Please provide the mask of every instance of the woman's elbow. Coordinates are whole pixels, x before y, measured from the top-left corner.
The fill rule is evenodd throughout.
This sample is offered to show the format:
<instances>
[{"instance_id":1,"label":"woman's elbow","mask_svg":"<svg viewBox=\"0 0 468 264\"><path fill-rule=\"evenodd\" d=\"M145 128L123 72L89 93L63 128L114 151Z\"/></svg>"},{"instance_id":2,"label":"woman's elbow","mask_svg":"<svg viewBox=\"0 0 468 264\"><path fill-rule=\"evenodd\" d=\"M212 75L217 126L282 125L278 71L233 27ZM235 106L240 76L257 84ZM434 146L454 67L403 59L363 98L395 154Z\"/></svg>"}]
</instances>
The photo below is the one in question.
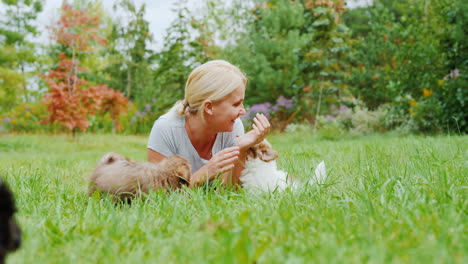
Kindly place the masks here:
<instances>
[{"instance_id":1,"label":"woman's elbow","mask_svg":"<svg viewBox=\"0 0 468 264\"><path fill-rule=\"evenodd\" d=\"M158 163L165 159L167 157L153 150L148 148L147 151L147 161L150 162L154 163Z\"/></svg>"}]
</instances>

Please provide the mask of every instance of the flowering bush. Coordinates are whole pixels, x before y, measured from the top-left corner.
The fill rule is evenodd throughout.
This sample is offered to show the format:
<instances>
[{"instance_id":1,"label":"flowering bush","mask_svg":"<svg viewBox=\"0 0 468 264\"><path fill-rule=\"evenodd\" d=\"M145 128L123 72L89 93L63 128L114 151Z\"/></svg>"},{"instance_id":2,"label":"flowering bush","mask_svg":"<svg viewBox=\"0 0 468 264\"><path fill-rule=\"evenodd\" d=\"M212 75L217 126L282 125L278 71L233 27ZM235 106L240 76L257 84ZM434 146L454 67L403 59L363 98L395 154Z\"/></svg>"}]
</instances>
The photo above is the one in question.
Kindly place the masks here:
<instances>
[{"instance_id":1,"label":"flowering bush","mask_svg":"<svg viewBox=\"0 0 468 264\"><path fill-rule=\"evenodd\" d=\"M47 112L45 106L39 103L32 103L30 104L22 104L17 106L7 113L1 116L0 128L1 127L10 132L48 132L57 131L59 127L49 126L42 126L39 121L47 117Z\"/></svg>"},{"instance_id":2,"label":"flowering bush","mask_svg":"<svg viewBox=\"0 0 468 264\"><path fill-rule=\"evenodd\" d=\"M247 112L246 115L241 118L246 126L252 125L253 119L257 113L263 113L270 121L273 127L283 126L286 127L288 119L289 119L295 110L293 102L295 97L289 99L282 96L280 96L276 101L274 105L269 102L267 102L260 104L255 104L250 107Z\"/></svg>"},{"instance_id":3,"label":"flowering bush","mask_svg":"<svg viewBox=\"0 0 468 264\"><path fill-rule=\"evenodd\" d=\"M433 133L446 132L447 129L458 132L466 132L468 128L468 122L465 107L465 102L468 96L466 76L458 69L453 69L445 76L429 87L421 89L419 95L414 97L408 94L404 96L397 97L389 110L385 121L388 128L396 129L400 132L408 133L413 132Z\"/></svg>"},{"instance_id":4,"label":"flowering bush","mask_svg":"<svg viewBox=\"0 0 468 264\"><path fill-rule=\"evenodd\" d=\"M147 103L139 107L135 106L133 110L129 112L128 117L127 124L124 132L135 134L149 134L150 131L154 122L158 116L162 115L167 112L167 109L161 109L157 103L157 99L153 98L150 103Z\"/></svg>"}]
</instances>

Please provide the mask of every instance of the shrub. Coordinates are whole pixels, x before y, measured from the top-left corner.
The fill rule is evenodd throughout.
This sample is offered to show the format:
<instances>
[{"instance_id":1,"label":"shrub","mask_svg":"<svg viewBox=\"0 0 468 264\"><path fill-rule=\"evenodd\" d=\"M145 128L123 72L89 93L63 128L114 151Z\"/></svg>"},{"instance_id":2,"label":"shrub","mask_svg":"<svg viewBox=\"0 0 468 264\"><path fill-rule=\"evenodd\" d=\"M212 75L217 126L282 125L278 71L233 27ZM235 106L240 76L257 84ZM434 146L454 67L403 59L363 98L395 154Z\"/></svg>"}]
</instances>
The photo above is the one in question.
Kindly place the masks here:
<instances>
[{"instance_id":1,"label":"shrub","mask_svg":"<svg viewBox=\"0 0 468 264\"><path fill-rule=\"evenodd\" d=\"M245 116L242 117L242 122L243 120L245 126L251 126L254 118L257 113L263 113L269 120L273 128L277 129L284 130L300 108L295 107L294 98L286 98L283 96L281 96L277 99L275 104L268 102L257 104L252 105L248 110Z\"/></svg>"},{"instance_id":2,"label":"shrub","mask_svg":"<svg viewBox=\"0 0 468 264\"><path fill-rule=\"evenodd\" d=\"M5 114L1 116L1 122L0 126L4 127L7 131L12 132L54 132L60 130L57 126L43 126L39 121L47 117L47 112L45 106L39 103L31 103L27 104L25 103L15 107Z\"/></svg>"},{"instance_id":3,"label":"shrub","mask_svg":"<svg viewBox=\"0 0 468 264\"><path fill-rule=\"evenodd\" d=\"M314 129L313 128L309 123L291 123L286 126L285 131L287 133L304 132L308 132Z\"/></svg>"},{"instance_id":4,"label":"shrub","mask_svg":"<svg viewBox=\"0 0 468 264\"><path fill-rule=\"evenodd\" d=\"M338 119L334 118L333 119L330 115L326 117L322 116L318 116L317 118L317 122L316 127L318 129L317 132L319 138L327 140L336 140L340 138L346 131L343 126L343 125Z\"/></svg>"},{"instance_id":5,"label":"shrub","mask_svg":"<svg viewBox=\"0 0 468 264\"><path fill-rule=\"evenodd\" d=\"M156 119L160 116L166 113L168 109L162 109L157 102L159 101L155 98L153 98L150 103L147 103L141 106L134 106L132 110L128 115L127 125L124 132L135 134L149 134L150 131Z\"/></svg>"},{"instance_id":6,"label":"shrub","mask_svg":"<svg viewBox=\"0 0 468 264\"><path fill-rule=\"evenodd\" d=\"M382 132L386 131L385 120L389 107L388 105L384 105L373 111L369 110L361 101L355 100L348 102L354 106L351 108L342 104L338 106L332 106L330 115L320 116L317 119L319 132L322 134L326 133L330 133L332 138L346 131L353 135L363 135L378 132Z\"/></svg>"},{"instance_id":7,"label":"shrub","mask_svg":"<svg viewBox=\"0 0 468 264\"><path fill-rule=\"evenodd\" d=\"M453 130L460 133L468 133L468 119L466 111L468 99L468 74L464 71L457 69L453 69L443 80L439 80L439 87L434 95L437 102L437 107L440 107L440 117L444 125L446 125Z\"/></svg>"},{"instance_id":8,"label":"shrub","mask_svg":"<svg viewBox=\"0 0 468 264\"><path fill-rule=\"evenodd\" d=\"M362 135L371 133L376 132L385 132L386 130L384 120L389 108L388 105L382 105L374 111L370 111L365 107L359 106L355 107L351 116L351 122L352 126L350 130L351 133L357 135Z\"/></svg>"}]
</instances>

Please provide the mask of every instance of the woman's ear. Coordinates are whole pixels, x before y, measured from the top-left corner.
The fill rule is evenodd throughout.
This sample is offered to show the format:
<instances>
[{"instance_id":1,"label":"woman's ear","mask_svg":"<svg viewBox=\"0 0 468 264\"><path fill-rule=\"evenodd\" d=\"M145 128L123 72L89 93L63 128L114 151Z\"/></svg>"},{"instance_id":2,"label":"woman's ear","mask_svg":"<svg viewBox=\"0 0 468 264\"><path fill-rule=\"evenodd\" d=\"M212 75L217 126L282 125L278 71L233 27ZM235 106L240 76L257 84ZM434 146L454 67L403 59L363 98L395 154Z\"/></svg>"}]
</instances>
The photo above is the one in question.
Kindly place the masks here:
<instances>
[{"instance_id":1,"label":"woman's ear","mask_svg":"<svg viewBox=\"0 0 468 264\"><path fill-rule=\"evenodd\" d=\"M204 102L204 112L210 115L213 115L214 114L213 103L211 100L208 100Z\"/></svg>"}]
</instances>

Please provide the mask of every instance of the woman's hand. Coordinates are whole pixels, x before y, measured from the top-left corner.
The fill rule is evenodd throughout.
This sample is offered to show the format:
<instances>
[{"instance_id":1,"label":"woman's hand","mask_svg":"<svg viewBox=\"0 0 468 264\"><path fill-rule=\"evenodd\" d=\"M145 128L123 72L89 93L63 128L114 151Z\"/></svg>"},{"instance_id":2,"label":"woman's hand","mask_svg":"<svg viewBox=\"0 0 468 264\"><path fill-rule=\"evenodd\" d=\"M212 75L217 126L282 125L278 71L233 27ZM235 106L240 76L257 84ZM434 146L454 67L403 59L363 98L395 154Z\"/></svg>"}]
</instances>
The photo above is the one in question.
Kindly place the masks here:
<instances>
[{"instance_id":1,"label":"woman's hand","mask_svg":"<svg viewBox=\"0 0 468 264\"><path fill-rule=\"evenodd\" d=\"M192 186L196 186L208 181L212 180L216 176L222 174L234 168L235 163L238 159L239 151L239 147L235 146L233 147L227 148L213 155L213 157L209 160L207 164L206 164L191 176L190 183Z\"/></svg>"},{"instance_id":2,"label":"woman's hand","mask_svg":"<svg viewBox=\"0 0 468 264\"><path fill-rule=\"evenodd\" d=\"M238 139L238 146L242 149L246 149L254 145L259 143L265 139L271 127L271 126L268 120L263 114L259 114L257 113L253 120L254 121L253 128L253 129Z\"/></svg>"}]
</instances>

